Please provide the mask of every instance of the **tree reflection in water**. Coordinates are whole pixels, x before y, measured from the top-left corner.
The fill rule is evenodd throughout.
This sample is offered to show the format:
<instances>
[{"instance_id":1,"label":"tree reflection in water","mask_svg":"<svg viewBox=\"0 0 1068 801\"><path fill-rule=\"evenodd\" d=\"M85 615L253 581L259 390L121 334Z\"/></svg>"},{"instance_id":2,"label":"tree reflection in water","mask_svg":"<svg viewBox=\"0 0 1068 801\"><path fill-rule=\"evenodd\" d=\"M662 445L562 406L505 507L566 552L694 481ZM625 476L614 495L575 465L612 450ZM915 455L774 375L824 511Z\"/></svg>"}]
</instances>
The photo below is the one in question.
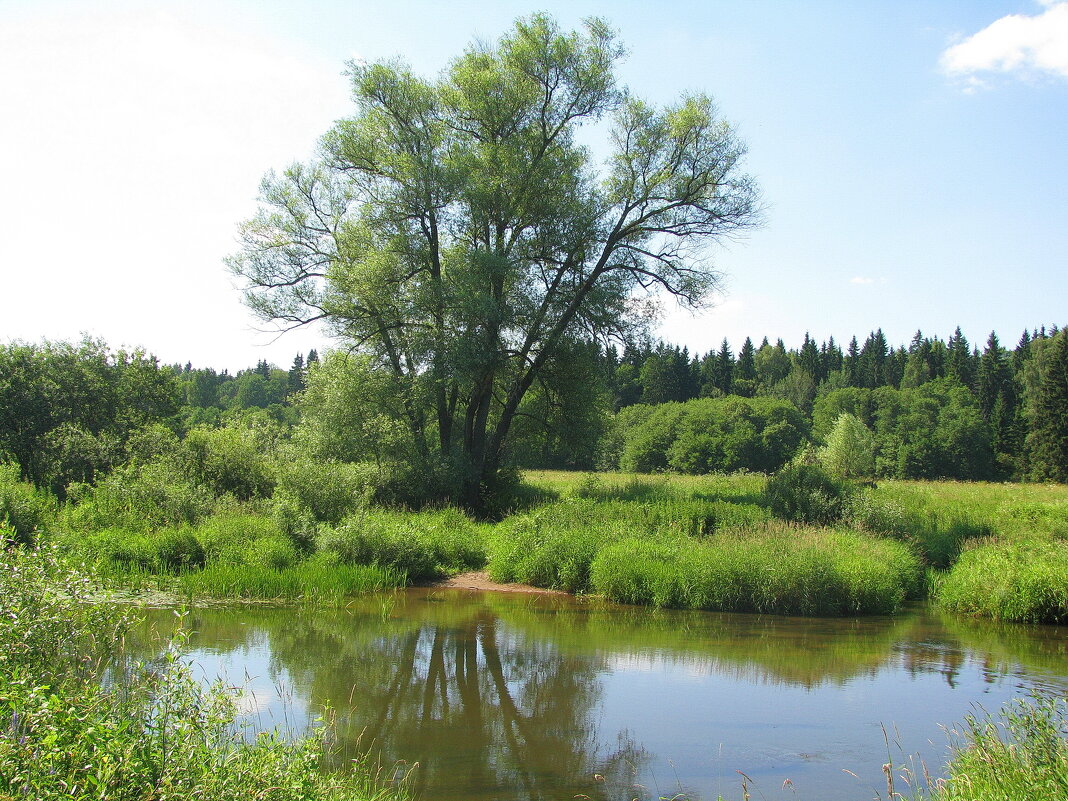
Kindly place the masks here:
<instances>
[{"instance_id":1,"label":"tree reflection in water","mask_svg":"<svg viewBox=\"0 0 1068 801\"><path fill-rule=\"evenodd\" d=\"M308 697L331 705L339 732L338 760L349 759L371 743L387 763L400 759L420 763L409 778L413 790L422 797L494 798L506 787L511 798L609 798L622 791L629 799L643 794L632 783L648 756L622 732L611 749L602 747L593 713L598 704L604 659L593 654L564 653L548 640L532 637L506 625L484 604L435 604L431 594L422 601L431 604L429 614L388 616L356 609L345 615L306 613L271 633L272 659Z\"/></svg>"}]
</instances>

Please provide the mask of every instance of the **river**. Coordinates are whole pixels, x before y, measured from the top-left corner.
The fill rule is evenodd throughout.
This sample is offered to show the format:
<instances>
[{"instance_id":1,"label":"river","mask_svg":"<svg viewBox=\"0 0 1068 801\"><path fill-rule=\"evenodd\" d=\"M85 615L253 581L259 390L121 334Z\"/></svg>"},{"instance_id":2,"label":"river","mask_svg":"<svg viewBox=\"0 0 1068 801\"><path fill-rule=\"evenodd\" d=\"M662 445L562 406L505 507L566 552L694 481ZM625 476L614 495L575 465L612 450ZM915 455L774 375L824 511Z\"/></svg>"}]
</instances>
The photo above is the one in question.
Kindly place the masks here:
<instances>
[{"instance_id":1,"label":"river","mask_svg":"<svg viewBox=\"0 0 1068 801\"><path fill-rule=\"evenodd\" d=\"M754 798L852 800L887 796L884 762L895 764L895 789L905 793L900 766L939 775L948 754L947 727L985 709L994 712L1006 701L1035 692L1068 693L1068 630L1062 627L1010 626L944 616L922 606L893 617L826 619L668 611L624 607L581 598L421 588L356 599L345 609L235 607L194 609L182 622L191 632L189 656L207 680L219 677L243 691L241 707L250 731L273 728L300 733L329 707L337 725L337 762L369 747L423 799L691 799L742 798L744 787ZM154 610L147 623L164 634L175 625L172 611Z\"/></svg>"}]
</instances>

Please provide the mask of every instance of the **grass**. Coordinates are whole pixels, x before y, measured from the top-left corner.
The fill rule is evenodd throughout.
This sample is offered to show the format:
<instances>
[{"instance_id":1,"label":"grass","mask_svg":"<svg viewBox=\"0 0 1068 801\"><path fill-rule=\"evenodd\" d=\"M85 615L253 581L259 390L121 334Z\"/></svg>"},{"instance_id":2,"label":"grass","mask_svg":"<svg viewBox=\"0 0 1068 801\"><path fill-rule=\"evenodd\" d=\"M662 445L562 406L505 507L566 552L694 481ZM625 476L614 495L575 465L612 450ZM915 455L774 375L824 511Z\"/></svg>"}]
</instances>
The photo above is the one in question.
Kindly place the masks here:
<instances>
[{"instance_id":1,"label":"grass","mask_svg":"<svg viewBox=\"0 0 1068 801\"><path fill-rule=\"evenodd\" d=\"M724 611L833 616L897 612L907 597L915 597L922 581L922 564L906 546L889 540L874 540L854 532L775 524L765 527L715 536L695 543L682 540L653 542L634 538L622 539L598 552L590 571L593 590L613 600L659 606Z\"/></svg>"},{"instance_id":2,"label":"grass","mask_svg":"<svg viewBox=\"0 0 1068 801\"><path fill-rule=\"evenodd\" d=\"M519 489L519 510L496 525L476 523L454 509L412 511L378 508L354 502L352 512L337 520L320 518L297 498L246 503L218 501L215 513L178 525L79 514L78 503L50 511L34 526L113 577L148 584L164 584L183 595L337 603L341 596L486 567L492 578L664 606L812 614L846 614L893 609L915 592L915 571L911 558L891 543L902 545L931 569L929 585L946 608L1008 620L1066 622L1063 551L1068 538L1068 487L1051 485L886 481L848 494L837 529L774 529L764 476L755 474L690 476L529 471ZM0 482L25 494L30 491L5 474ZM867 595L855 586L857 575L873 585ZM95 494L83 505L101 512ZM878 570L867 566L881 559L886 563ZM592 569L600 558L596 582Z\"/></svg>"}]
</instances>

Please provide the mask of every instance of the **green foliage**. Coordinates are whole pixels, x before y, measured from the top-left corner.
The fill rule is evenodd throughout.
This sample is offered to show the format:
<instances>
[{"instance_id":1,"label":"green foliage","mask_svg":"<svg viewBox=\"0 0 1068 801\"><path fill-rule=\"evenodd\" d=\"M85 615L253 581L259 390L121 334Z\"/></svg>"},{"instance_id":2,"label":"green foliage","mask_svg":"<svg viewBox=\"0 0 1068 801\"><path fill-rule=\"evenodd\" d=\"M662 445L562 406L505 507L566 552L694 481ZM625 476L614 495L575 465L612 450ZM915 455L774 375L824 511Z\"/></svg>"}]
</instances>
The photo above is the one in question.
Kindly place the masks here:
<instances>
[{"instance_id":1,"label":"green foliage","mask_svg":"<svg viewBox=\"0 0 1068 801\"><path fill-rule=\"evenodd\" d=\"M874 453L872 433L857 417L844 412L838 418L827 439L826 445L819 452L819 463L832 475L845 480L871 477L874 473Z\"/></svg>"},{"instance_id":2,"label":"green foliage","mask_svg":"<svg viewBox=\"0 0 1068 801\"><path fill-rule=\"evenodd\" d=\"M1034 479L1068 483L1068 331L1062 331L1051 343L1045 362L1040 385L1032 406L1033 425L1030 438L1031 454L1031 474Z\"/></svg>"},{"instance_id":3,"label":"green foliage","mask_svg":"<svg viewBox=\"0 0 1068 801\"><path fill-rule=\"evenodd\" d=\"M668 469L694 474L746 470L772 472L790 459L803 441L806 425L800 413L790 402L768 398L747 399L732 396L724 398L703 398L679 404L661 404L644 415L639 424L626 427L619 467L627 471L646 472Z\"/></svg>"},{"instance_id":4,"label":"green foliage","mask_svg":"<svg viewBox=\"0 0 1068 801\"><path fill-rule=\"evenodd\" d=\"M177 387L170 371L160 368L155 358L140 351L110 351L102 342L87 339L78 344L58 343L0 345L0 451L14 455L24 476L40 487L47 484L61 494L69 482L90 480L97 471L108 467L128 434L146 424L166 419L177 410Z\"/></svg>"},{"instance_id":5,"label":"green foliage","mask_svg":"<svg viewBox=\"0 0 1068 801\"><path fill-rule=\"evenodd\" d=\"M205 560L205 552L199 541L187 527L167 528L154 533L149 540L155 552L156 562L160 569L176 571L202 567Z\"/></svg>"},{"instance_id":6,"label":"green foliage","mask_svg":"<svg viewBox=\"0 0 1068 801\"><path fill-rule=\"evenodd\" d=\"M965 550L940 585L937 598L942 607L959 612L984 615L1007 621L1058 623L1068 623L1068 542L1057 540L1050 541L1025 540L1014 542L985 541Z\"/></svg>"},{"instance_id":7,"label":"green foliage","mask_svg":"<svg viewBox=\"0 0 1068 801\"><path fill-rule=\"evenodd\" d=\"M775 516L787 521L830 525L842 517L845 502L850 492L849 485L836 479L818 466L805 464L794 464L785 468L768 480L765 492L768 505Z\"/></svg>"},{"instance_id":8,"label":"green foliage","mask_svg":"<svg viewBox=\"0 0 1068 801\"><path fill-rule=\"evenodd\" d=\"M146 531L171 525L194 524L217 507L217 501L210 489L191 478L178 461L171 457L161 457L143 464L134 462L114 470L94 486L76 485L71 487L72 505L64 512L64 521L72 530L84 532L119 526L135 531Z\"/></svg>"},{"instance_id":9,"label":"green foliage","mask_svg":"<svg viewBox=\"0 0 1068 801\"><path fill-rule=\"evenodd\" d=\"M336 524L368 500L374 488L371 484L372 467L362 465L326 460L316 460L295 453L285 455L277 470L277 485L274 500L280 515L291 515L305 511L318 521Z\"/></svg>"},{"instance_id":10,"label":"green foliage","mask_svg":"<svg viewBox=\"0 0 1068 801\"><path fill-rule=\"evenodd\" d=\"M12 539L21 544L28 544L33 542L38 532L55 517L55 501L45 492L35 489L31 483L20 481L20 474L17 466L0 461L0 521L8 525ZM6 547L1 540L0 547Z\"/></svg>"},{"instance_id":11,"label":"green foliage","mask_svg":"<svg viewBox=\"0 0 1068 801\"><path fill-rule=\"evenodd\" d=\"M216 429L197 427L188 431L179 449L179 459L187 475L196 482L208 488L216 496L229 494L241 500L268 497L273 490L274 481L269 457L272 445L269 431L240 425L235 425Z\"/></svg>"},{"instance_id":12,"label":"green foliage","mask_svg":"<svg viewBox=\"0 0 1068 801\"><path fill-rule=\"evenodd\" d=\"M232 691L220 682L205 688L181 653L185 636L178 634L158 667L125 666L119 688L103 683L129 625L129 615L112 602L95 600L97 589L90 578L61 564L53 551L11 549L0 551L0 713L6 724L0 731L0 797L82 801L143 801L147 799L206 798L228 801L269 798L278 801L379 801L399 797L379 782L374 764L360 758L344 773L330 773L322 769L328 732L323 726L306 736L290 740L269 732L247 740L237 721L238 709Z\"/></svg>"},{"instance_id":13,"label":"green foliage","mask_svg":"<svg viewBox=\"0 0 1068 801\"><path fill-rule=\"evenodd\" d=\"M756 524L765 519L766 513L757 506L694 498L647 497L639 501L599 501L574 499L546 505L534 511L511 518L499 526L491 538L488 572L497 581L516 581L575 592L589 592L591 566L598 553L609 544L628 537L649 541L681 541L709 536L715 532Z\"/></svg>"}]
</instances>

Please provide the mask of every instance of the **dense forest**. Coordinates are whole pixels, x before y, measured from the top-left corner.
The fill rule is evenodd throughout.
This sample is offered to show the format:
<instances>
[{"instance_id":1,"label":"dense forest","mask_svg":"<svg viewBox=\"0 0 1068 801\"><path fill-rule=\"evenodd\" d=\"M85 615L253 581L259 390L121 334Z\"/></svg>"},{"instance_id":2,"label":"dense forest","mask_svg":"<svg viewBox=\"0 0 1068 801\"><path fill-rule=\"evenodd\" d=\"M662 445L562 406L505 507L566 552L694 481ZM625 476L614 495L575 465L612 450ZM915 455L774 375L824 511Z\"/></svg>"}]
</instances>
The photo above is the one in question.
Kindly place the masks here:
<instances>
[{"instance_id":1,"label":"dense forest","mask_svg":"<svg viewBox=\"0 0 1068 801\"><path fill-rule=\"evenodd\" d=\"M854 477L1068 480L1068 335L1056 327L1025 331L1014 349L1003 347L993 332L980 351L958 329L946 340L917 333L908 346L891 347L880 330L843 348L832 339L820 344L807 336L799 349L787 350L782 341L744 342L736 355L725 340L719 349L699 356L672 344L650 342L623 347L578 346L549 366L521 405L510 454L511 466L691 473L750 471L772 473L791 460L831 460L828 442L847 438ZM383 500L418 504L434 498L433 475L414 481L405 460L404 413L366 358L339 352L298 354L287 370L263 362L235 374L187 365L162 365L146 352L111 351L104 342L0 345L0 460L15 464L23 478L62 497L82 492L116 470L139 471L152 464L241 499L267 494L277 478L260 460L283 449L291 461L365 465L366 490Z\"/></svg>"}]
</instances>

